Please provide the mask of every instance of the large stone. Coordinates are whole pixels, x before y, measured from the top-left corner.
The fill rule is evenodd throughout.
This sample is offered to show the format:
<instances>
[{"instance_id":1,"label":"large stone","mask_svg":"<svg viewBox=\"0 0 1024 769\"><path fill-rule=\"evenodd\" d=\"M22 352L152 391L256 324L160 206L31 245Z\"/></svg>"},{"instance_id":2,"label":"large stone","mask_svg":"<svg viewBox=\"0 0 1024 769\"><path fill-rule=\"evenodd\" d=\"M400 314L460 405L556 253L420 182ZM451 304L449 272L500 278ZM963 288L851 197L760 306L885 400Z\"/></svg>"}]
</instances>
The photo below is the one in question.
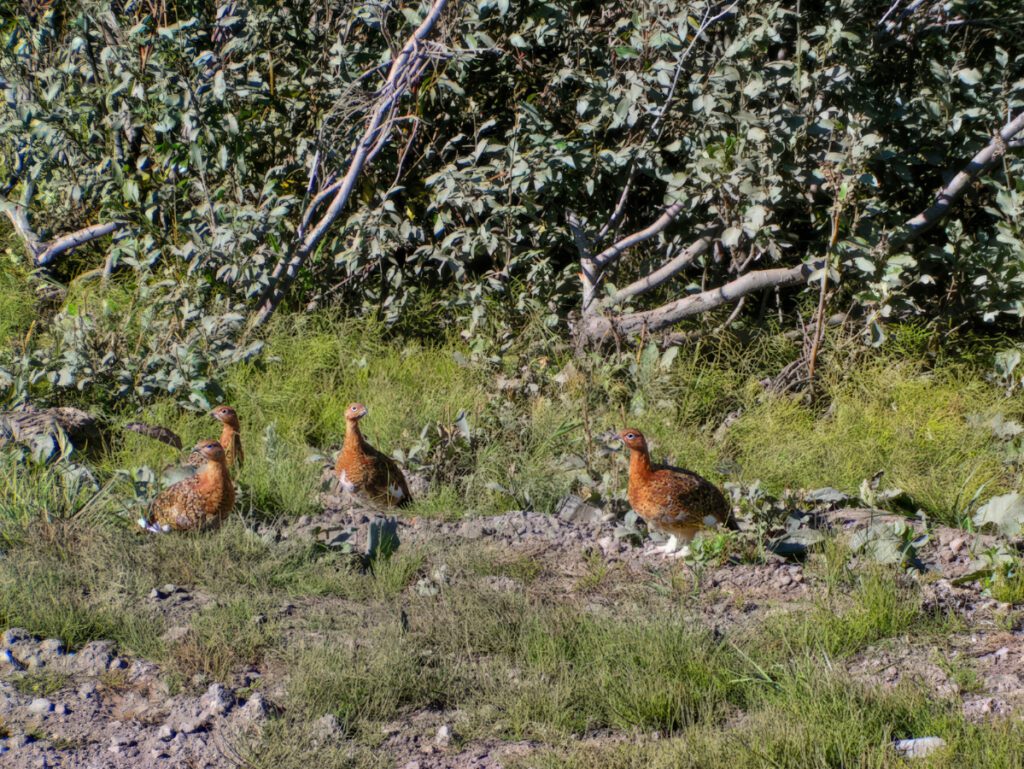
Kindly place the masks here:
<instances>
[{"instance_id":1,"label":"large stone","mask_svg":"<svg viewBox=\"0 0 1024 769\"><path fill-rule=\"evenodd\" d=\"M74 671L86 675L99 676L107 671L113 659L114 644L109 641L94 641L85 645L71 660L70 665Z\"/></svg>"},{"instance_id":2,"label":"large stone","mask_svg":"<svg viewBox=\"0 0 1024 769\"><path fill-rule=\"evenodd\" d=\"M923 758L935 751L946 746L946 741L939 737L926 737L919 738L896 740L894 743L895 750L903 756L907 758Z\"/></svg>"}]
</instances>

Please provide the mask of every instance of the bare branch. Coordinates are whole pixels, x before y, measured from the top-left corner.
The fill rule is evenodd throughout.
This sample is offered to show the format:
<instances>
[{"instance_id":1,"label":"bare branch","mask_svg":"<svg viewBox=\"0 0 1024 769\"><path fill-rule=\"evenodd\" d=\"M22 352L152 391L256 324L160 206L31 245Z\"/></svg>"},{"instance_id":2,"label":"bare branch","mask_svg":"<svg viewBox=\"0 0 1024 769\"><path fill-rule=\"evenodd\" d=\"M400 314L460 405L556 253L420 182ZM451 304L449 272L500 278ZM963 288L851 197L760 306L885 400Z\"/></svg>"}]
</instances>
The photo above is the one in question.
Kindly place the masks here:
<instances>
[{"instance_id":1,"label":"bare branch","mask_svg":"<svg viewBox=\"0 0 1024 769\"><path fill-rule=\"evenodd\" d=\"M683 208L684 202L676 202L666 208L662 215L647 227L621 239L595 256L593 260L597 268L603 269L618 259L624 251L655 236L673 222Z\"/></svg>"},{"instance_id":2,"label":"bare branch","mask_svg":"<svg viewBox=\"0 0 1024 769\"><path fill-rule=\"evenodd\" d=\"M362 137L358 141L347 171L343 178L329 187L337 191L327 209L308 232L301 228L301 237L288 260L279 262L272 274L254 321L257 326L266 322L279 304L300 270L344 209L360 174L387 140L394 124L393 113L399 101L416 83L430 60L437 58L437 50L430 47L426 40L447 5L449 0L434 0L425 18L408 39L392 63L386 82L379 92ZM303 225L313 222L312 210L327 196L322 191L308 207L302 218Z\"/></svg>"},{"instance_id":3,"label":"bare branch","mask_svg":"<svg viewBox=\"0 0 1024 769\"><path fill-rule=\"evenodd\" d=\"M109 223L93 225L61 237L54 241L41 253L36 258L34 263L38 266L46 266L57 256L80 246L86 243L117 231L125 227L125 222L111 222Z\"/></svg>"},{"instance_id":4,"label":"bare branch","mask_svg":"<svg viewBox=\"0 0 1024 769\"><path fill-rule=\"evenodd\" d=\"M903 226L902 231L890 240L890 247L901 246L914 240L929 230L948 213L973 181L993 167L1007 150L1009 142L1024 129L1024 112L1022 112L995 135L985 148L975 155L964 169L957 174L940 192L934 204L910 220Z\"/></svg>"},{"instance_id":5,"label":"bare branch","mask_svg":"<svg viewBox=\"0 0 1024 769\"><path fill-rule=\"evenodd\" d=\"M651 311L632 313L614 318L593 315L584 321L584 333L591 338L600 339L614 332L622 335L631 336L644 332L656 332L687 318L696 316L715 308L761 290L802 284L815 271L825 266L825 260L820 259L788 268L775 268L748 273L720 287L689 295Z\"/></svg>"},{"instance_id":6,"label":"bare branch","mask_svg":"<svg viewBox=\"0 0 1024 769\"><path fill-rule=\"evenodd\" d=\"M30 255L33 265L38 267L48 265L59 255L86 243L112 233L125 226L125 222L115 222L93 225L60 237L49 243L42 240L32 228L28 217L29 207L35 191L34 181L26 179L23 184L23 190L20 203L14 203L0 199L0 208L11 222L17 235L22 239Z\"/></svg>"},{"instance_id":7,"label":"bare branch","mask_svg":"<svg viewBox=\"0 0 1024 769\"><path fill-rule=\"evenodd\" d=\"M605 301L606 305L617 304L630 297L646 292L659 286L680 272L692 263L695 258L708 250L718 232L717 228L708 228L691 244L680 254L653 272L617 291Z\"/></svg>"},{"instance_id":8,"label":"bare branch","mask_svg":"<svg viewBox=\"0 0 1024 769\"><path fill-rule=\"evenodd\" d=\"M7 201L0 201L0 207L10 220L16 234L21 238L29 252L31 258L34 262L38 255L44 248L38 236L32 229L27 216L27 210L25 206Z\"/></svg>"}]
</instances>

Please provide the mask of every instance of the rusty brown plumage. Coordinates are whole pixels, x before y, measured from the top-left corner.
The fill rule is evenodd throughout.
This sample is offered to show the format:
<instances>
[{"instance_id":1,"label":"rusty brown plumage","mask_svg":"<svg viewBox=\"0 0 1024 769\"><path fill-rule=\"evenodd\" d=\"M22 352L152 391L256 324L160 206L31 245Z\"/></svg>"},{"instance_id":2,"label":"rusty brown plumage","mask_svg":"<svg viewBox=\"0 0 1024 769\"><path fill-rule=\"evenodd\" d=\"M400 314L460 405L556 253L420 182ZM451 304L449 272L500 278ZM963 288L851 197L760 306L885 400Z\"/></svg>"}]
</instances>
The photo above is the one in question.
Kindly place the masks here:
<instances>
[{"instance_id":1,"label":"rusty brown plumage","mask_svg":"<svg viewBox=\"0 0 1024 769\"><path fill-rule=\"evenodd\" d=\"M413 502L404 475L396 462L369 444L361 434L358 423L368 412L363 404L353 403L346 408L346 432L343 446L336 463L335 472L342 490L363 495L378 503L388 506L404 506Z\"/></svg>"},{"instance_id":2,"label":"rusty brown plumage","mask_svg":"<svg viewBox=\"0 0 1024 769\"><path fill-rule=\"evenodd\" d=\"M235 499L234 487L230 477L223 448L219 442L211 440L198 442L193 452L202 456L206 461L196 474L165 489L151 503L147 516L139 520L139 524L146 530L157 532L213 529L220 525L233 508Z\"/></svg>"},{"instance_id":3,"label":"rusty brown plumage","mask_svg":"<svg viewBox=\"0 0 1024 769\"><path fill-rule=\"evenodd\" d=\"M227 464L229 468L241 467L244 460L240 431L240 425L236 411L231 406L221 405L211 411L210 415L222 423L223 427L219 441L224 450ZM193 450L186 463L195 467L201 467L206 461L202 454L197 450Z\"/></svg>"},{"instance_id":4,"label":"rusty brown plumage","mask_svg":"<svg viewBox=\"0 0 1024 769\"><path fill-rule=\"evenodd\" d=\"M722 524L735 528L727 501L716 486L696 473L674 467L652 464L645 436L636 428L627 428L618 434L631 453L629 472L628 498L634 511L652 527L673 537L665 552L670 552L677 542L688 543L700 529Z\"/></svg>"}]
</instances>

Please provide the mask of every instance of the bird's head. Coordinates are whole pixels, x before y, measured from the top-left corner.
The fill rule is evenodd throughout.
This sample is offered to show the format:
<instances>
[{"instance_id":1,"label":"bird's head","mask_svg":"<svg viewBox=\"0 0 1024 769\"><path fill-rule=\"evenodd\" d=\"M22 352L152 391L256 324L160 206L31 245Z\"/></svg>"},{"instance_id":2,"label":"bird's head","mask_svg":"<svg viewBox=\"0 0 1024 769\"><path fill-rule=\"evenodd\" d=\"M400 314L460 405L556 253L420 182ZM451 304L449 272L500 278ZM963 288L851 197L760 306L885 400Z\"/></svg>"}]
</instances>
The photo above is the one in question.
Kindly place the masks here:
<instances>
[{"instance_id":1,"label":"bird's head","mask_svg":"<svg viewBox=\"0 0 1024 769\"><path fill-rule=\"evenodd\" d=\"M646 440L643 434L638 430L634 428L626 428L618 433L618 436L627 448L634 451L646 451L647 447Z\"/></svg>"},{"instance_id":2,"label":"bird's head","mask_svg":"<svg viewBox=\"0 0 1024 769\"><path fill-rule=\"evenodd\" d=\"M351 403L346 407L345 416L346 420L353 421L357 421L363 417L369 412L366 406L360 403Z\"/></svg>"},{"instance_id":3,"label":"bird's head","mask_svg":"<svg viewBox=\"0 0 1024 769\"><path fill-rule=\"evenodd\" d=\"M196 444L195 450L202 454L205 459L209 461L224 461L225 455L223 448L219 442L215 440L203 440Z\"/></svg>"},{"instance_id":4,"label":"bird's head","mask_svg":"<svg viewBox=\"0 0 1024 769\"><path fill-rule=\"evenodd\" d=\"M232 407L225 405L219 405L210 412L211 416L225 424L239 430L239 423L236 411Z\"/></svg>"}]
</instances>

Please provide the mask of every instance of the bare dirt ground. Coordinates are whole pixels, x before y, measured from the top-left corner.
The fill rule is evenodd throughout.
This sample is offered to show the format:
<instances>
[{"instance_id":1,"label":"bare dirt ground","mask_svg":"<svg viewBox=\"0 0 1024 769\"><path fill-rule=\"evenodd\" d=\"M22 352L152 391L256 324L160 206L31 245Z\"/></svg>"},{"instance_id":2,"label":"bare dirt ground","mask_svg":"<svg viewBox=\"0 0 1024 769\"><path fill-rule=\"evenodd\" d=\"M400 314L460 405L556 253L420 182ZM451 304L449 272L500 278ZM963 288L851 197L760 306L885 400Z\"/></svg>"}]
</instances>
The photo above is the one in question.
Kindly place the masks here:
<instances>
[{"instance_id":1,"label":"bare dirt ground","mask_svg":"<svg viewBox=\"0 0 1024 769\"><path fill-rule=\"evenodd\" d=\"M11 628L0 637L0 763L5 769L169 767L223 767L239 765L238 746L273 717L286 673L271 664L238 673L229 685L213 684L200 693L172 695L160 668L146 661L117 656L112 644L97 641L69 654L58 639L41 639ZM586 509L555 516L515 512L496 517L450 522L421 519L401 522L399 532L403 548L421 547L436 552L476 542L535 560L542 576L528 584L511 577L455 575L451 578L475 580L478 590L519 591L568 589L593 572L595 562L602 564L601 588L588 599L607 609L636 599L636 585L670 569L693 586L691 612L716 633L734 632L775 613L801 610L820 600L821 590L799 561L769 555L764 563L728 563L695 571L681 562L644 554L644 549L612 537L615 521ZM990 718L1024 707L1024 632L1009 608L983 596L976 585L956 586L952 581L967 572L973 553L987 542L964 531L938 528L920 554L925 570L919 575L926 603L958 617L957 630L938 643L910 638L890 639L855 656L846 664L856 677L886 687L908 680L923 682L939 696L958 698L969 719ZM386 726L380 748L399 769L500 768L512 757L527 755L538 746L525 742L460 742L452 736L453 712L423 711ZM358 512L337 509L281 527L263 528L264 539L318 538L324 541L348 539L359 549L369 518ZM160 585L147 598L171 619L172 633L208 600L199 592L173 585ZM296 617L315 612L358 617L359 607L343 600L311 599L281 606L282 615ZM848 531L863 524L855 510L830 514L834 527ZM423 591L450 577L434 572L407 589ZM338 727L331 715L317 723L327 736ZM622 735L594 734L591 740L622 740ZM47 682L45 689L30 684L34 679Z\"/></svg>"}]
</instances>

